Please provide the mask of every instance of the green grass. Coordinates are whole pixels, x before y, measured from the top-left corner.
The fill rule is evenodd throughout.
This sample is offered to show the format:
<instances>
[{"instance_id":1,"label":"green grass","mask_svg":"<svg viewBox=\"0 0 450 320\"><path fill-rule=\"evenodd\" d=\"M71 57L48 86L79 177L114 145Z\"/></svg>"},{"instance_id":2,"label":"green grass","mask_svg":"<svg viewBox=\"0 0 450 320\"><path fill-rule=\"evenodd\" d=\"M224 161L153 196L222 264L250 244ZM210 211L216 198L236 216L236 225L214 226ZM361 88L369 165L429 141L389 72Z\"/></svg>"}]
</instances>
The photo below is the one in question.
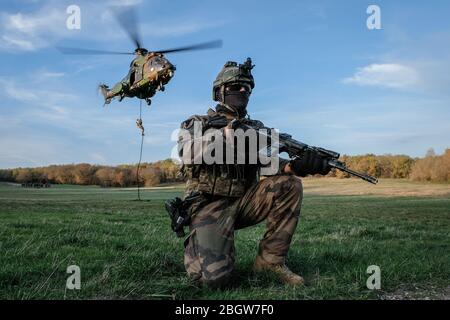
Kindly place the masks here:
<instances>
[{"instance_id":1,"label":"green grass","mask_svg":"<svg viewBox=\"0 0 450 320\"><path fill-rule=\"evenodd\" d=\"M214 290L198 287L186 278L183 263L183 240L176 238L170 229L168 218L163 208L163 201L182 193L182 189L142 191L143 202L136 201L136 190L104 189L95 187L59 186L48 189L24 189L0 184L0 299L157 299L174 297L178 299L357 299L379 298L402 288L417 287L444 290L450 283L450 199L446 197L405 197L305 195L300 222L288 258L288 266L305 277L308 285L304 288L292 288L281 285L272 276L252 274L251 267L257 250L258 242L264 231L264 224L237 232L236 241L237 256L236 269L230 287L224 290ZM367 267L374 264L381 267L382 291L375 292L366 289ZM66 269L71 263L81 267L81 290L65 290L67 276Z\"/></svg>"}]
</instances>

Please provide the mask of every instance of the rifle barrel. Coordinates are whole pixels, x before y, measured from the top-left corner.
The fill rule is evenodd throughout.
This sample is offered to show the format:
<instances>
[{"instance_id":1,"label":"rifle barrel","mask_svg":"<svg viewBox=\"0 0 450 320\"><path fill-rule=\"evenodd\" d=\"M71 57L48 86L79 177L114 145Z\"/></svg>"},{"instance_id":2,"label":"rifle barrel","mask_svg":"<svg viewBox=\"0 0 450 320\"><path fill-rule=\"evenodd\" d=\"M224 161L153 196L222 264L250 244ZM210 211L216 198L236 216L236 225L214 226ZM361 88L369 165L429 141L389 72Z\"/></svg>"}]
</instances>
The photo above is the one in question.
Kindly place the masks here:
<instances>
[{"instance_id":1,"label":"rifle barrel","mask_svg":"<svg viewBox=\"0 0 450 320\"><path fill-rule=\"evenodd\" d=\"M355 171L348 168L342 163L341 162L332 160L333 161L329 161L329 165L332 167L360 178L363 179L363 180L373 184L377 184L378 183L378 179L369 175L363 174Z\"/></svg>"}]
</instances>

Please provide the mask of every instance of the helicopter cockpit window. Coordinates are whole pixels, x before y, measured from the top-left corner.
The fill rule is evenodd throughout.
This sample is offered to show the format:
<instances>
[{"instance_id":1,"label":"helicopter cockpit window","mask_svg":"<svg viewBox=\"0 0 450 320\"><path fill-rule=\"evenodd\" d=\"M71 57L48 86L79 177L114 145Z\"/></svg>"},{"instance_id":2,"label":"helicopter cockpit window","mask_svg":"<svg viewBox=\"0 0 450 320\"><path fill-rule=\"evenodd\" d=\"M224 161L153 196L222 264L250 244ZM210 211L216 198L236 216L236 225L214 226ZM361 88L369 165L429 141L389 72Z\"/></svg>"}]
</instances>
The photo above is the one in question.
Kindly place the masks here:
<instances>
[{"instance_id":1,"label":"helicopter cockpit window","mask_svg":"<svg viewBox=\"0 0 450 320\"><path fill-rule=\"evenodd\" d=\"M155 57L154 59L153 57L152 64L155 66L160 66L162 63L162 59L159 57Z\"/></svg>"}]
</instances>

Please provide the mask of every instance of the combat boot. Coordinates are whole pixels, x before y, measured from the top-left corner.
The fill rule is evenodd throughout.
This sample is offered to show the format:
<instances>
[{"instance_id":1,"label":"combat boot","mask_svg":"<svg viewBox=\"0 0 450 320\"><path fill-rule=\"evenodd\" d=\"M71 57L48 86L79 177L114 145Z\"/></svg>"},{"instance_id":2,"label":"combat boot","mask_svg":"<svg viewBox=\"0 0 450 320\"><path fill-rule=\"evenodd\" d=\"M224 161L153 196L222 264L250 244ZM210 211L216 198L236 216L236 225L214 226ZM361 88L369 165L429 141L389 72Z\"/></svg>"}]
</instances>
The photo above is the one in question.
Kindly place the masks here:
<instances>
[{"instance_id":1,"label":"combat boot","mask_svg":"<svg viewBox=\"0 0 450 320\"><path fill-rule=\"evenodd\" d=\"M275 273L283 283L294 286L304 286L304 279L300 276L291 271L284 263L280 265L269 264L269 263L265 261L259 256L257 256L253 268L254 272L267 272L267 271Z\"/></svg>"}]
</instances>

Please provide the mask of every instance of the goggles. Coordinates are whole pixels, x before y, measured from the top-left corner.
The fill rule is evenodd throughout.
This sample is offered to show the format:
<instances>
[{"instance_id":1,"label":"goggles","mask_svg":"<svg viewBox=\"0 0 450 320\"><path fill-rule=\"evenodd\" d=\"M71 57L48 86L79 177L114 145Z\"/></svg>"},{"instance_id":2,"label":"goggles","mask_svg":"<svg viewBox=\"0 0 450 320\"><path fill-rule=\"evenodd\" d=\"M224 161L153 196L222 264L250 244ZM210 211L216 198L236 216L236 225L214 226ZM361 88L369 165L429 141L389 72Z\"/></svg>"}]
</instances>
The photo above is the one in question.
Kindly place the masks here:
<instances>
[{"instance_id":1,"label":"goggles","mask_svg":"<svg viewBox=\"0 0 450 320\"><path fill-rule=\"evenodd\" d=\"M245 83L233 83L235 84L226 85L225 88L225 92L246 92L250 94L252 90L250 85Z\"/></svg>"}]
</instances>

